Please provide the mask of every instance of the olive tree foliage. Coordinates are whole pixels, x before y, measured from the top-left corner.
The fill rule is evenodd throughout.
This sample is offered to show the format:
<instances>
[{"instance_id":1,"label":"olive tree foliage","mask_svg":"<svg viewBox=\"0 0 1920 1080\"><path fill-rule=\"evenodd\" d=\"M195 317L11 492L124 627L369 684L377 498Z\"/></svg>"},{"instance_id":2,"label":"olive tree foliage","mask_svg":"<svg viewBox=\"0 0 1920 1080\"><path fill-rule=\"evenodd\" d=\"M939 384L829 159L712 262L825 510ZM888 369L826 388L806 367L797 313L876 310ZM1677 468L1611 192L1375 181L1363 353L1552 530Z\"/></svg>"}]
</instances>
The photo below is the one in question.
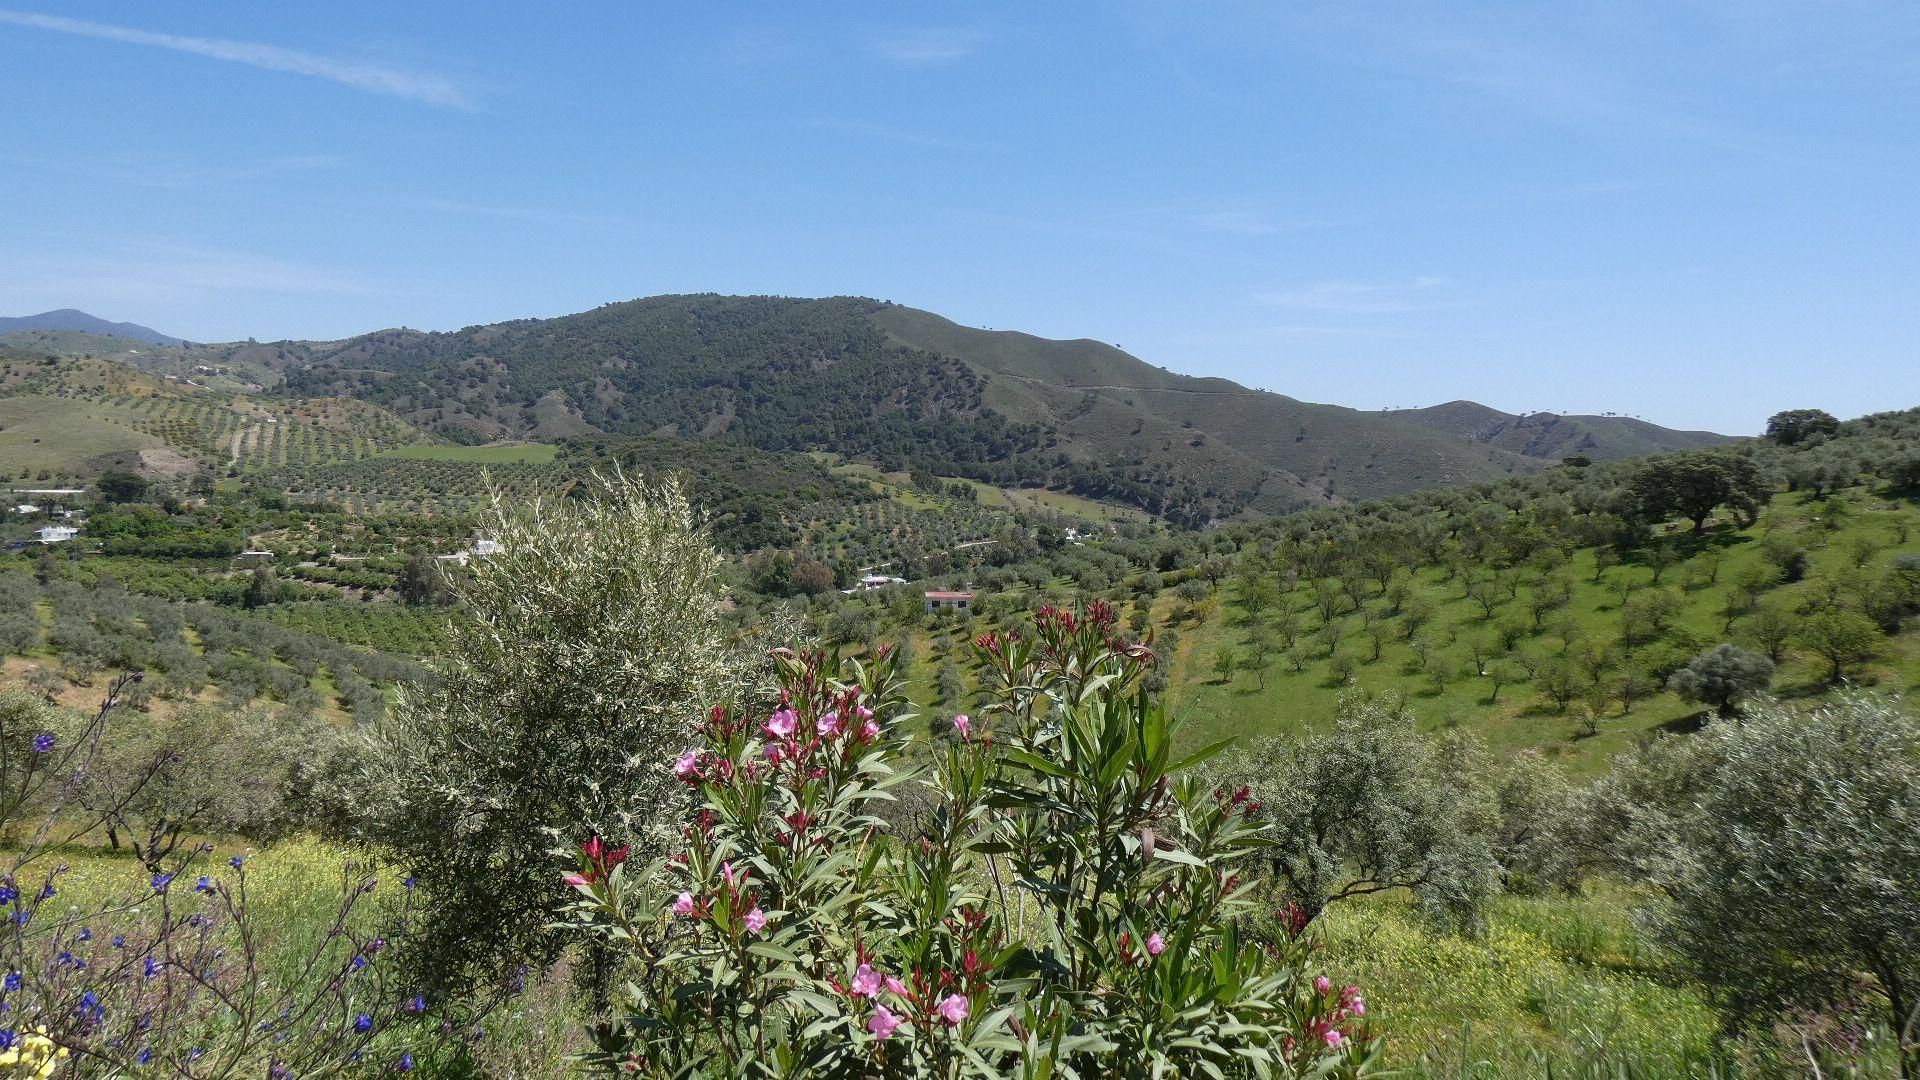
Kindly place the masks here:
<instances>
[{"instance_id":1,"label":"olive tree foliage","mask_svg":"<svg viewBox=\"0 0 1920 1080\"><path fill-rule=\"evenodd\" d=\"M1774 663L1766 656L1729 644L1723 643L1698 655L1668 678L1668 686L1683 699L1712 706L1721 717L1733 716L1741 699L1765 693L1769 689L1775 670Z\"/></svg>"},{"instance_id":2,"label":"olive tree foliage","mask_svg":"<svg viewBox=\"0 0 1920 1080\"><path fill-rule=\"evenodd\" d=\"M320 812L311 799L317 772L325 766L340 737L335 729L311 715L276 714L259 708L238 710L195 704L135 724L122 718L106 725L98 746L79 775L73 795L75 806L97 816L113 849L124 845L156 872L185 844L197 843L203 834L231 834L262 841L275 839L312 822Z\"/></svg>"},{"instance_id":3,"label":"olive tree foliage","mask_svg":"<svg viewBox=\"0 0 1920 1080\"><path fill-rule=\"evenodd\" d=\"M677 482L651 484L617 474L592 476L563 500L511 501L496 491L486 518L500 549L451 584L463 605L431 681L404 688L388 718L368 733L357 817L361 834L392 851L417 880L429 917L417 954L425 978L438 984L467 985L496 976L509 964L548 962L558 951L552 916L565 900L551 867L560 839L595 833L654 852L675 835L685 794L669 771L708 702L729 702L759 668L728 640L718 607L721 563Z\"/></svg>"},{"instance_id":4,"label":"olive tree foliage","mask_svg":"<svg viewBox=\"0 0 1920 1080\"><path fill-rule=\"evenodd\" d=\"M1254 740L1214 764L1214 781L1224 789L1248 788L1277 845L1268 852L1276 887L1286 900L1315 916L1337 900L1392 890L1409 890L1431 916L1458 927L1474 927L1486 901L1499 887L1502 869L1497 854L1501 841L1500 798L1493 785L1488 757L1476 742L1457 732L1431 738L1419 732L1411 714L1379 701L1350 694L1342 700L1332 732L1296 741L1278 738Z\"/></svg>"},{"instance_id":5,"label":"olive tree foliage","mask_svg":"<svg viewBox=\"0 0 1920 1080\"><path fill-rule=\"evenodd\" d=\"M1801 712L1774 702L1756 706L1742 723L1715 722L1694 736L1669 737L1615 760L1613 772L1582 795L1564 849L1584 852L1591 865L1620 871L1652 885L1661 899L1649 913L1649 923L1688 969L1713 990L1732 1018L1761 1022L1791 1008L1848 1011L1862 1001L1904 1039L1903 1076L1920 1075L1920 720L1898 699L1852 692L1827 705Z\"/></svg>"}]
</instances>

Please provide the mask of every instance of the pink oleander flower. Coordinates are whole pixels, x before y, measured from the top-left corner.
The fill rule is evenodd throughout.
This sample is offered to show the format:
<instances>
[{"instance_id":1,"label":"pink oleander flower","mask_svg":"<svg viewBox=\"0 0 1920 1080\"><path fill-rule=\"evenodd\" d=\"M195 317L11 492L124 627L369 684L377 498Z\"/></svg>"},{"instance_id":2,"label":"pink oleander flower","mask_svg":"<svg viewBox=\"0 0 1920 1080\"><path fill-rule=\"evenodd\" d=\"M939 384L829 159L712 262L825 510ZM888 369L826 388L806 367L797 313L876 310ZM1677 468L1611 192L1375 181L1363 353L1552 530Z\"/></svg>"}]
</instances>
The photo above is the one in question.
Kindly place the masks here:
<instances>
[{"instance_id":1,"label":"pink oleander flower","mask_svg":"<svg viewBox=\"0 0 1920 1080\"><path fill-rule=\"evenodd\" d=\"M1146 950L1149 956L1156 957L1162 953L1166 947L1165 939L1156 931L1148 937L1145 944Z\"/></svg>"},{"instance_id":2,"label":"pink oleander flower","mask_svg":"<svg viewBox=\"0 0 1920 1080\"><path fill-rule=\"evenodd\" d=\"M817 728L822 737L832 737L841 733L843 726L840 715L835 711L829 711L822 715L817 722Z\"/></svg>"},{"instance_id":3,"label":"pink oleander flower","mask_svg":"<svg viewBox=\"0 0 1920 1080\"><path fill-rule=\"evenodd\" d=\"M722 872L723 880L730 886L735 884L735 875L730 861L723 861Z\"/></svg>"},{"instance_id":4,"label":"pink oleander flower","mask_svg":"<svg viewBox=\"0 0 1920 1080\"><path fill-rule=\"evenodd\" d=\"M868 1030L877 1038L883 1040L889 1038L893 1033L904 1021L884 1006L876 1006L874 1014L870 1019L867 1025Z\"/></svg>"},{"instance_id":5,"label":"pink oleander flower","mask_svg":"<svg viewBox=\"0 0 1920 1080\"><path fill-rule=\"evenodd\" d=\"M953 726L963 740L970 736L970 718L965 714L956 714L952 720Z\"/></svg>"},{"instance_id":6,"label":"pink oleander flower","mask_svg":"<svg viewBox=\"0 0 1920 1080\"><path fill-rule=\"evenodd\" d=\"M744 918L744 925L749 933L758 934L764 929L768 921L763 911L756 906L748 912Z\"/></svg>"},{"instance_id":7,"label":"pink oleander flower","mask_svg":"<svg viewBox=\"0 0 1920 1080\"><path fill-rule=\"evenodd\" d=\"M787 738L792 736L797 728L797 715L790 709L784 708L771 715L766 723L766 729L772 734L781 738Z\"/></svg>"},{"instance_id":8,"label":"pink oleander flower","mask_svg":"<svg viewBox=\"0 0 1920 1080\"><path fill-rule=\"evenodd\" d=\"M684 781L691 781L698 778L699 772L698 764L699 758L698 754L692 750L684 753L677 758L673 768L674 775Z\"/></svg>"},{"instance_id":9,"label":"pink oleander flower","mask_svg":"<svg viewBox=\"0 0 1920 1080\"><path fill-rule=\"evenodd\" d=\"M1317 992L1323 995L1329 993L1331 986L1330 978L1323 975L1318 977L1314 981L1314 986Z\"/></svg>"},{"instance_id":10,"label":"pink oleander flower","mask_svg":"<svg viewBox=\"0 0 1920 1080\"><path fill-rule=\"evenodd\" d=\"M770 761L776 763L782 760L783 754L780 744L776 743L769 743L764 746L763 752L764 756Z\"/></svg>"},{"instance_id":11,"label":"pink oleander flower","mask_svg":"<svg viewBox=\"0 0 1920 1080\"><path fill-rule=\"evenodd\" d=\"M887 976L884 981L886 989L894 994L902 997L906 997L908 993L906 985L899 979L893 976Z\"/></svg>"},{"instance_id":12,"label":"pink oleander flower","mask_svg":"<svg viewBox=\"0 0 1920 1080\"><path fill-rule=\"evenodd\" d=\"M873 998L877 996L883 983L882 977L869 964L863 963L857 967L851 988L853 994L860 997Z\"/></svg>"},{"instance_id":13,"label":"pink oleander flower","mask_svg":"<svg viewBox=\"0 0 1920 1080\"><path fill-rule=\"evenodd\" d=\"M1326 1043L1329 1048L1334 1049L1339 1048L1344 1040L1342 1033L1338 1029L1330 1028L1325 1032L1324 1037Z\"/></svg>"},{"instance_id":14,"label":"pink oleander flower","mask_svg":"<svg viewBox=\"0 0 1920 1080\"><path fill-rule=\"evenodd\" d=\"M1349 1014L1355 1017L1364 1017L1366 1014L1366 1007L1363 999L1356 997L1345 1006Z\"/></svg>"},{"instance_id":15,"label":"pink oleander flower","mask_svg":"<svg viewBox=\"0 0 1920 1080\"><path fill-rule=\"evenodd\" d=\"M936 1010L949 1027L957 1026L967 1018L969 1010L969 1000L965 995L954 993L942 999L938 1004Z\"/></svg>"},{"instance_id":16,"label":"pink oleander flower","mask_svg":"<svg viewBox=\"0 0 1920 1080\"><path fill-rule=\"evenodd\" d=\"M563 876L563 882L569 886L578 887L590 884L587 878L575 873L568 873Z\"/></svg>"},{"instance_id":17,"label":"pink oleander flower","mask_svg":"<svg viewBox=\"0 0 1920 1080\"><path fill-rule=\"evenodd\" d=\"M877 738L880 732L878 724L873 719L866 719L859 730L859 735L862 740L870 742Z\"/></svg>"},{"instance_id":18,"label":"pink oleander flower","mask_svg":"<svg viewBox=\"0 0 1920 1080\"><path fill-rule=\"evenodd\" d=\"M682 891L676 898L672 906L672 910L675 915L684 917L693 915L695 908L695 902L690 892Z\"/></svg>"}]
</instances>

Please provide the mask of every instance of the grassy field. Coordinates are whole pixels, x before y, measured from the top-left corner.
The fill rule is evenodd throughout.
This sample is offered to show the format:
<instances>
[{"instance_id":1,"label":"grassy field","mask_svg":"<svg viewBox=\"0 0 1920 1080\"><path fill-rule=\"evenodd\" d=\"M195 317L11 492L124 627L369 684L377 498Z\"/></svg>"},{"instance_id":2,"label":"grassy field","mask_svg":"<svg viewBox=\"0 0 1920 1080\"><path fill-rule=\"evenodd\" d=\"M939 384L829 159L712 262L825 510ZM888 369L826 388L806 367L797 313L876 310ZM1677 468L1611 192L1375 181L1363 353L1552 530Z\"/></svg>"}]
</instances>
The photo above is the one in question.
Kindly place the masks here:
<instances>
[{"instance_id":1,"label":"grassy field","mask_svg":"<svg viewBox=\"0 0 1920 1080\"><path fill-rule=\"evenodd\" d=\"M70 475L85 469L90 460L106 455L163 446L162 440L129 426L123 413L93 402L38 395L0 398L0 477L32 477L44 471L52 475Z\"/></svg>"},{"instance_id":2,"label":"grassy field","mask_svg":"<svg viewBox=\"0 0 1920 1080\"><path fill-rule=\"evenodd\" d=\"M462 462L484 464L547 464L554 461L558 451L554 445L531 443L515 443L480 446L444 445L414 445L395 448L377 456L407 460Z\"/></svg>"},{"instance_id":3,"label":"grassy field","mask_svg":"<svg viewBox=\"0 0 1920 1080\"><path fill-rule=\"evenodd\" d=\"M1701 709L1665 691L1649 694L1626 710L1617 699L1598 703L1597 732L1585 731L1584 711L1596 704L1577 699L1563 711L1527 681L1509 681L1495 692L1494 678L1478 676L1468 646L1507 619L1528 624L1513 651L1543 658L1559 654L1573 641L1604 642L1619 637L1623 588L1631 583L1634 596L1653 589L1654 568L1633 562L1598 570L1593 550L1577 551L1569 567L1574 585L1571 600L1534 630L1526 608L1529 588L1498 604L1492 618L1464 592L1464 576L1448 584L1438 569L1423 569L1411 577L1412 594L1432 602L1433 620L1420 631L1447 672L1442 684L1414 671L1415 647L1399 632L1385 642L1376 660L1358 612L1335 616L1340 652L1352 659L1351 687L1406 702L1426 727L1464 726L1498 750L1538 749L1578 774L1598 770L1607 757L1650 730L1688 726ZM1219 590L1202 622L1172 620L1176 604L1164 596L1156 607L1159 625L1177 628L1180 642L1169 704L1190 717L1187 735L1197 740L1304 730L1326 725L1349 681L1335 676L1304 584L1288 602L1300 610L1300 671L1277 649L1263 670L1240 669L1223 679L1213 664L1226 649L1250 666L1249 619L1228 585ZM1739 636L1739 621L1730 636L1722 609L1732 580L1762 562L1761 539L1769 531L1789 536L1809 551L1807 580L1780 586L1769 595L1774 603L1810 600L1824 582L1850 570L1866 544L1868 566L1883 566L1897 553L1920 551L1920 515L1913 506L1855 493L1835 498L1851 507L1839 529L1827 529L1820 516L1833 502L1815 502L1798 493L1777 496L1763 524L1751 529L1723 528L1709 544L1725 555L1713 583L1689 587L1684 567L1667 568L1659 583L1681 599L1673 630L1704 647ZM1888 639L1878 655L1852 676L1855 682L1905 692L1920 688L1920 635L1909 633ZM1791 699L1817 695L1827 690L1825 661L1791 647L1775 677L1774 693ZM1897 543L1899 521L1907 523L1908 540Z\"/></svg>"},{"instance_id":4,"label":"grassy field","mask_svg":"<svg viewBox=\"0 0 1920 1080\"><path fill-rule=\"evenodd\" d=\"M1142 511L1124 508L1066 493L1034 488L1003 489L1002 493L1007 505L1018 510L1042 510L1082 518L1095 523L1105 524L1120 521L1146 522L1150 518Z\"/></svg>"}]
</instances>

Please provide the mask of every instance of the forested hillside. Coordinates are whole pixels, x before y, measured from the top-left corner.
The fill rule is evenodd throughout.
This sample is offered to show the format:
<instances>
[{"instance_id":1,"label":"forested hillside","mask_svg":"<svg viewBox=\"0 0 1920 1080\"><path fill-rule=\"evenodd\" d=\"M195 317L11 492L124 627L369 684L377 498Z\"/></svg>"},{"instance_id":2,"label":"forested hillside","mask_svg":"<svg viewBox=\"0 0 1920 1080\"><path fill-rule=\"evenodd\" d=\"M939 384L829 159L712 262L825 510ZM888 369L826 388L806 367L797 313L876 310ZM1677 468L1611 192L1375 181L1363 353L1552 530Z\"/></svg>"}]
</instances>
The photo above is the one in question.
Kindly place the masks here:
<instances>
[{"instance_id":1,"label":"forested hillside","mask_svg":"<svg viewBox=\"0 0 1920 1080\"><path fill-rule=\"evenodd\" d=\"M1005 486L1041 487L1140 509L1182 526L1525 474L1568 455L1605 459L1710 443L1718 438L1609 417L1459 420L1448 407L1407 417L1313 404L1221 380L1188 377L1154 367L1111 345L967 328L927 312L871 299L698 296L649 297L558 318L489 324L447 333L387 330L337 342L253 342L115 355L115 359L224 390L265 388L290 397L353 397L392 411L436 437L469 444L506 440L550 441L575 435L664 435L735 442L774 452L826 451L892 471L920 470Z\"/></svg>"}]
</instances>

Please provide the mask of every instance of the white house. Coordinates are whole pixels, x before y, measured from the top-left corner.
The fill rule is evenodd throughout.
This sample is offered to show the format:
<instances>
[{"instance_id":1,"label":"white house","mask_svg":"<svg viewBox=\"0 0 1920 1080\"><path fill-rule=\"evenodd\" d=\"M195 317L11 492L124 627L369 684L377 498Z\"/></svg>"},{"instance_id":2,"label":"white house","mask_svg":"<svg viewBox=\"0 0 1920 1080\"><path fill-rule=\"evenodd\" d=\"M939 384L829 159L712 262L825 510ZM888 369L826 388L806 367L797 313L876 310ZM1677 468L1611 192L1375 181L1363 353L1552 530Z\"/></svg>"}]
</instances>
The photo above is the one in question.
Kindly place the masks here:
<instances>
[{"instance_id":1,"label":"white house","mask_svg":"<svg viewBox=\"0 0 1920 1080\"><path fill-rule=\"evenodd\" d=\"M19 515L29 515L41 512L42 507L34 504L26 503L16 505L12 508L12 512Z\"/></svg>"},{"instance_id":2,"label":"white house","mask_svg":"<svg viewBox=\"0 0 1920 1080\"><path fill-rule=\"evenodd\" d=\"M948 591L926 591L923 595L927 611L931 613L946 609L966 611L974 599L974 594L970 592Z\"/></svg>"},{"instance_id":3,"label":"white house","mask_svg":"<svg viewBox=\"0 0 1920 1080\"><path fill-rule=\"evenodd\" d=\"M37 538L40 543L49 544L71 540L80 531L76 527L67 526L49 525L37 530Z\"/></svg>"}]
</instances>

